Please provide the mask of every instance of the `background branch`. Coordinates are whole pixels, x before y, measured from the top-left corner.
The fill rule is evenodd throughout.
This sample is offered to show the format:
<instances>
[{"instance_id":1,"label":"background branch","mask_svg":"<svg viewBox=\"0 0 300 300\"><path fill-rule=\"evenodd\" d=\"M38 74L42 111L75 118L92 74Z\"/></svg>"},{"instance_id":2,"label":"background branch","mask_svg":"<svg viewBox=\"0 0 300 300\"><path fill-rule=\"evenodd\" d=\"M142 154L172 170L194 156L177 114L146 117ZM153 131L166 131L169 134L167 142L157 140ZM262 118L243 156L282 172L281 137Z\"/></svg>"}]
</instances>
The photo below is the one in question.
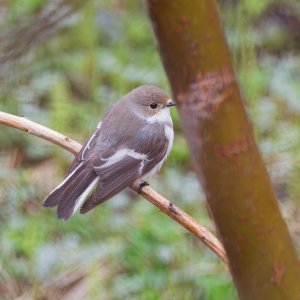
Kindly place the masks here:
<instances>
[{"instance_id":1,"label":"background branch","mask_svg":"<svg viewBox=\"0 0 300 300\"><path fill-rule=\"evenodd\" d=\"M199 224L191 217L186 213L171 202L159 194L149 186L144 187L140 193L144 198L153 204L170 217L189 231L226 263L227 263L227 258L223 247L220 241L205 227ZM51 142L65 149L74 154L78 153L81 148L80 144L65 136L53 130L25 118L2 112L0 112L0 124L19 129ZM133 185L130 188L136 192L138 191L138 186Z\"/></svg>"}]
</instances>

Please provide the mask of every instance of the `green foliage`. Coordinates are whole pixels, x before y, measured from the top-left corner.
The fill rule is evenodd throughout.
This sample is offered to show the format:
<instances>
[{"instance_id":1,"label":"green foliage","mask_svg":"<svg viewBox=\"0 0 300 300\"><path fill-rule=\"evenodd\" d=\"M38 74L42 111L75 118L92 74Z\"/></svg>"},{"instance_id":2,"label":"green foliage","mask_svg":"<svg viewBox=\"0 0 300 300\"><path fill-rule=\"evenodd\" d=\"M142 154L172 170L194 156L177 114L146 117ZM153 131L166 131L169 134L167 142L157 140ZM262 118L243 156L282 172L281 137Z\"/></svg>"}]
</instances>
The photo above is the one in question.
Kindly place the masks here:
<instances>
[{"instance_id":1,"label":"green foliage","mask_svg":"<svg viewBox=\"0 0 300 300\"><path fill-rule=\"evenodd\" d=\"M33 12L38 9L40 6L46 2L43 0L24 0L20 1L16 0L12 0L9 4L10 4L10 8L8 12L7 18L9 22L13 24L14 23L20 18L21 18L27 14L29 14Z\"/></svg>"}]
</instances>

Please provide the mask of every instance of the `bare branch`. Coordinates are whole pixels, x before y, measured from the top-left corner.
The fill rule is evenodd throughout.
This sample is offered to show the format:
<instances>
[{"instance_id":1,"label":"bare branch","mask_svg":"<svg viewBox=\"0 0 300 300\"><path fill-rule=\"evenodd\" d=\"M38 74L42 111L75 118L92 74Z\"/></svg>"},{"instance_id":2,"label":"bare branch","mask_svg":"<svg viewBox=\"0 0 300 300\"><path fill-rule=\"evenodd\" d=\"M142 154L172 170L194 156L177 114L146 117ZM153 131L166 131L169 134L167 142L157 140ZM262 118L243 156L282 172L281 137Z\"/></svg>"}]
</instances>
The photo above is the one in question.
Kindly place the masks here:
<instances>
[{"instance_id":1,"label":"bare branch","mask_svg":"<svg viewBox=\"0 0 300 300\"><path fill-rule=\"evenodd\" d=\"M199 224L191 217L186 213L168 200L159 194L149 186L144 186L140 192L143 197L157 207L163 212L180 224L193 234L226 263L228 262L224 249L220 241L205 227ZM46 127L22 117L17 116L2 112L0 112L0 124L19 129L30 133L57 145L65 149L74 154L78 153L81 148L80 144L61 134ZM129 188L138 193L139 187L134 185Z\"/></svg>"},{"instance_id":2,"label":"bare branch","mask_svg":"<svg viewBox=\"0 0 300 300\"><path fill-rule=\"evenodd\" d=\"M63 135L55 131L44 126L29 120L23 117L20 117L0 111L0 124L19 129L39 137L59 146L65 149L74 154L78 153L82 146L78 143Z\"/></svg>"},{"instance_id":3,"label":"bare branch","mask_svg":"<svg viewBox=\"0 0 300 300\"><path fill-rule=\"evenodd\" d=\"M192 233L225 262L227 263L227 258L223 247L220 241L205 227L196 222L192 217L168 200L162 196L149 186L144 186L139 194L143 196L147 200L153 204L157 207L163 212L180 224ZM139 187L135 186L131 186L130 188L135 191L138 192Z\"/></svg>"},{"instance_id":4,"label":"bare branch","mask_svg":"<svg viewBox=\"0 0 300 300\"><path fill-rule=\"evenodd\" d=\"M56 1L46 1L40 9L22 19L17 21L13 27L7 25L8 21L6 21L4 13L0 22L2 23L3 27L0 33L0 80L6 80L10 71L21 62L24 62L24 58L29 59L31 58L26 56L33 48L41 43L61 29L67 27L72 20L72 17L75 16L80 7L84 5L84 2L77 0L58 0ZM19 72L14 72L15 77Z\"/></svg>"}]
</instances>

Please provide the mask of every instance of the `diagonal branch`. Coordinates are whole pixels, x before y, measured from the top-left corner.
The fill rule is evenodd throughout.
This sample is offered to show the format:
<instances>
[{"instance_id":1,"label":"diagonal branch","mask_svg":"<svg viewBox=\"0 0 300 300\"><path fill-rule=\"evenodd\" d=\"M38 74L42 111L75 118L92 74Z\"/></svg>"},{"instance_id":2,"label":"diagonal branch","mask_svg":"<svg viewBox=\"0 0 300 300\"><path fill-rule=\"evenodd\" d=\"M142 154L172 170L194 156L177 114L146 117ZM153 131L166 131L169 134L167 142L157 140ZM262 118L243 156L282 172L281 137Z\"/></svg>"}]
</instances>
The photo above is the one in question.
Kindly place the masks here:
<instances>
[{"instance_id":1,"label":"diagonal branch","mask_svg":"<svg viewBox=\"0 0 300 300\"><path fill-rule=\"evenodd\" d=\"M209 248L220 258L227 264L227 256L221 243L207 228L199 224L190 216L171 202L159 194L149 186L144 186L140 192L141 195L147 200L153 204L166 214L193 234ZM81 145L67 137L53 130L25 118L13 115L0 111L0 124L19 129L37 136L63 148L74 154L78 153L80 151ZM140 187L132 185L130 188L137 193Z\"/></svg>"}]
</instances>

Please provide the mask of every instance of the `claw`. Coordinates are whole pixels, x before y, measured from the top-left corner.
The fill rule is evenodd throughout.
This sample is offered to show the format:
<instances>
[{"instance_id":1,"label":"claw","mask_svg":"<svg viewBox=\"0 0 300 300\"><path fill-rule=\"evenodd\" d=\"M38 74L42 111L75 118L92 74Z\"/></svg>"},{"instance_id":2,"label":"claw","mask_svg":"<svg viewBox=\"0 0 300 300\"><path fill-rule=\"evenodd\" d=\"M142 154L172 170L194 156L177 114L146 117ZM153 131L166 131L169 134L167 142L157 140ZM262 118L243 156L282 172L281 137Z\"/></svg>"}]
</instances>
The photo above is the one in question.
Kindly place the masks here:
<instances>
[{"instance_id":1,"label":"claw","mask_svg":"<svg viewBox=\"0 0 300 300\"><path fill-rule=\"evenodd\" d=\"M149 183L146 181L142 181L139 186L138 193L139 195L140 193L141 192L143 187L145 186L149 186Z\"/></svg>"}]
</instances>

